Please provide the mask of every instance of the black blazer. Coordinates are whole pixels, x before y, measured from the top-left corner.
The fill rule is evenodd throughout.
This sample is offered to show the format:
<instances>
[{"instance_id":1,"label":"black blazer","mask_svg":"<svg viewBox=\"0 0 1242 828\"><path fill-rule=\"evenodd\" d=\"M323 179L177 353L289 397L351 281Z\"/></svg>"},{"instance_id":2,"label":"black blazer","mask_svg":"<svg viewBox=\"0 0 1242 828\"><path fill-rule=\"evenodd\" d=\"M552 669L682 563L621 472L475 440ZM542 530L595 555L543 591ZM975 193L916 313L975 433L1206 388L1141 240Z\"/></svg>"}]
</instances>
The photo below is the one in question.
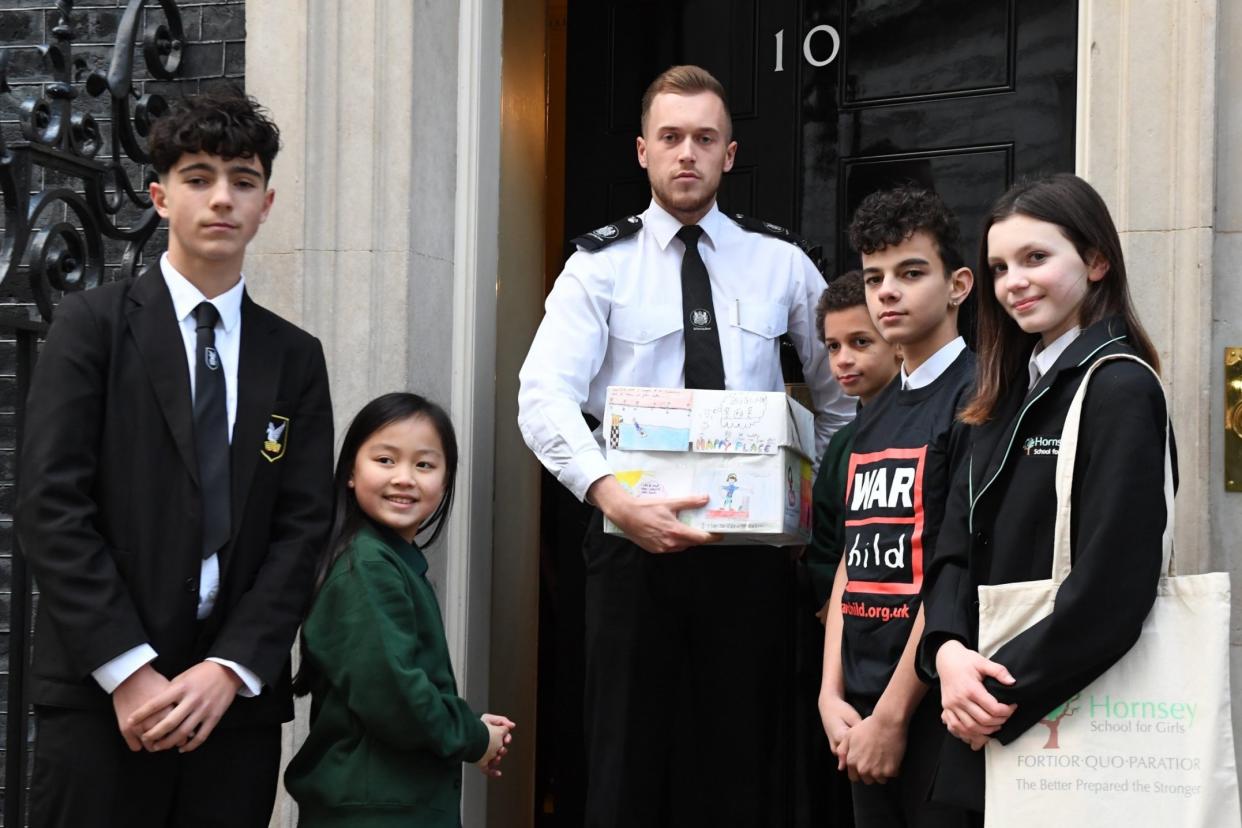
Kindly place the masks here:
<instances>
[{"instance_id":1,"label":"black blazer","mask_svg":"<svg viewBox=\"0 0 1242 828\"><path fill-rule=\"evenodd\" d=\"M40 592L29 689L33 703L76 708L110 708L110 701L90 672L146 641L159 653L153 668L170 678L209 656L232 660L257 673L265 687L256 699L236 698L221 725L278 722L292 718L288 655L312 585L314 562L326 539L331 507L332 421L326 365L317 339L243 297L236 416L232 445L232 537L220 554L221 586L212 614L200 623L196 618L201 561L201 518L188 366L169 291L157 265L139 277L64 296L41 352L30 389L20 463L16 531ZM279 445L265 446L269 424L283 423Z\"/></svg>"},{"instance_id":2,"label":"black blazer","mask_svg":"<svg viewBox=\"0 0 1242 828\"><path fill-rule=\"evenodd\" d=\"M1017 710L993 738L1007 744L1112 666L1134 644L1153 603L1161 564L1166 512L1164 497L1164 449L1168 416L1163 390L1147 369L1132 362L1112 362L1094 375L1084 403L1072 495L1072 573L1062 585L1052 614L1002 647L992 659L1006 666L1017 681L1007 688L989 678L984 684L999 701L1017 704ZM971 457L952 489L937 554L928 571L924 592L925 626L915 665L924 681L935 681L935 656L940 644L954 637L977 649L979 586L1050 578L1055 504L1055 450L1070 403L1089 366L1104 355L1133 352L1123 319L1110 317L1086 329L1028 393L1024 383L1001 402L991 422L971 430ZM932 798L983 810L983 754L950 737L945 741Z\"/></svg>"}]
</instances>

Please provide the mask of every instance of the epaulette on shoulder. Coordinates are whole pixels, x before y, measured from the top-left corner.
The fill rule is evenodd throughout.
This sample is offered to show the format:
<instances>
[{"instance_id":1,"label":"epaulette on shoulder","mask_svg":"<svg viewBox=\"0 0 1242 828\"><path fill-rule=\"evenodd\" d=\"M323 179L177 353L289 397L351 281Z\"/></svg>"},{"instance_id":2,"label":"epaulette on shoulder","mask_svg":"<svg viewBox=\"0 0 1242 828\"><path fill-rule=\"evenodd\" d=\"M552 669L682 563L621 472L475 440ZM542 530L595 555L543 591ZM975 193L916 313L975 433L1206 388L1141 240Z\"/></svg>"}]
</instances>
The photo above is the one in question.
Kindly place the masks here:
<instances>
[{"instance_id":1,"label":"epaulette on shoulder","mask_svg":"<svg viewBox=\"0 0 1242 828\"><path fill-rule=\"evenodd\" d=\"M786 241L797 246L805 252L809 252L810 244L801 237L787 229L777 225L738 213L733 213L728 216L745 230L764 234Z\"/></svg>"},{"instance_id":2,"label":"epaulette on shoulder","mask_svg":"<svg viewBox=\"0 0 1242 828\"><path fill-rule=\"evenodd\" d=\"M589 252L595 252L617 241L628 237L638 232L642 227L642 220L637 216L630 216L616 222L601 227L588 233L572 239L571 243Z\"/></svg>"}]
</instances>

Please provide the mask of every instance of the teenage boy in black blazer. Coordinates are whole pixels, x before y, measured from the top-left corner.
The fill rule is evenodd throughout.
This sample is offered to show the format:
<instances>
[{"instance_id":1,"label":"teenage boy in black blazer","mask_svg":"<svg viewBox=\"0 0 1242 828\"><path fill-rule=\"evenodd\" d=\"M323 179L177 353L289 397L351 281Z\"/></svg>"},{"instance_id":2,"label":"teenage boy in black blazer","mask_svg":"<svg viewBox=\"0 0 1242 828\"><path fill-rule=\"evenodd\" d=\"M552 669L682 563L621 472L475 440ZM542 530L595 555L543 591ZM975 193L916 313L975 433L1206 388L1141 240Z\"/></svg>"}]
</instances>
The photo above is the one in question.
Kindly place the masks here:
<instances>
[{"instance_id":1,"label":"teenage boy in black blazer","mask_svg":"<svg viewBox=\"0 0 1242 828\"><path fill-rule=\"evenodd\" d=\"M160 179L149 188L157 211L169 221L169 251L140 277L65 296L44 345L30 391L15 526L40 591L30 692L38 722L31 801L32 827L267 826L274 800L280 750L280 723L292 718L288 654L311 587L315 559L325 539L331 504L332 420L323 350L315 338L251 301L241 275L245 249L272 207L273 191L267 187L279 142L277 129L249 98L200 95L152 125L151 162Z\"/></svg>"}]
</instances>

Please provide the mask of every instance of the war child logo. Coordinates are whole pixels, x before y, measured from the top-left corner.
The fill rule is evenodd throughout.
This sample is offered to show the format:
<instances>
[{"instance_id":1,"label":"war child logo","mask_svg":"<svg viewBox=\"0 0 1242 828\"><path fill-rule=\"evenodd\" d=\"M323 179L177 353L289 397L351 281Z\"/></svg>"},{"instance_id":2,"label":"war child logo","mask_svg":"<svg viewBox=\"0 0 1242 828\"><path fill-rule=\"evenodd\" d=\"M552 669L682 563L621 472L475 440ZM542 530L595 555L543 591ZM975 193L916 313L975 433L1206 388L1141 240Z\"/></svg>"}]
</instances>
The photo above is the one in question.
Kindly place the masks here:
<instances>
[{"instance_id":1,"label":"war child logo","mask_svg":"<svg viewBox=\"0 0 1242 828\"><path fill-rule=\"evenodd\" d=\"M926 446L913 449L895 448L873 453L851 455L846 497L849 512L844 524L844 546L849 577L848 591L852 594L899 595L917 595L922 586L923 572L923 482L926 454Z\"/></svg>"}]
</instances>

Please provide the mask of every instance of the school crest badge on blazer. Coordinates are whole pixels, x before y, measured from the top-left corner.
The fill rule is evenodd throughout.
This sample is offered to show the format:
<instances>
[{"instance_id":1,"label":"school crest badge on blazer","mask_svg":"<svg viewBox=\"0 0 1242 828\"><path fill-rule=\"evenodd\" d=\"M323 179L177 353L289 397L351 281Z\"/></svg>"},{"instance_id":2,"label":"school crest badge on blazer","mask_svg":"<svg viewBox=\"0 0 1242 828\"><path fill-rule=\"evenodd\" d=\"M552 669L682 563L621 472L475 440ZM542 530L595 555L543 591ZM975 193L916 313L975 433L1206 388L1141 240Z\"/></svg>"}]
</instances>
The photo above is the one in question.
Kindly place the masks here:
<instances>
[{"instance_id":1,"label":"school crest badge on blazer","mask_svg":"<svg viewBox=\"0 0 1242 828\"><path fill-rule=\"evenodd\" d=\"M280 415L272 414L266 427L266 437L260 454L270 462L275 462L285 455L288 437L289 418Z\"/></svg>"}]
</instances>

